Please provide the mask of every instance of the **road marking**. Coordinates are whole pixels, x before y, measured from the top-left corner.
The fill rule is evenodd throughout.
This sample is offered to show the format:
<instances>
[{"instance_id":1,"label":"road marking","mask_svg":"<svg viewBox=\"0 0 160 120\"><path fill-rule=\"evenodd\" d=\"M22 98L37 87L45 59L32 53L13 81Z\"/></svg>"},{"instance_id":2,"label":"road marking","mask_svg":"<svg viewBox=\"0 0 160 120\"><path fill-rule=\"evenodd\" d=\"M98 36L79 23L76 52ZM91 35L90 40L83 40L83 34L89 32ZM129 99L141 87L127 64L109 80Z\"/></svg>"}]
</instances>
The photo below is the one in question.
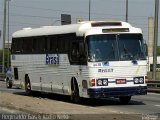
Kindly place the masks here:
<instances>
[{"instance_id":1,"label":"road marking","mask_svg":"<svg viewBox=\"0 0 160 120\"><path fill-rule=\"evenodd\" d=\"M155 105L153 106L160 107L160 105Z\"/></svg>"}]
</instances>

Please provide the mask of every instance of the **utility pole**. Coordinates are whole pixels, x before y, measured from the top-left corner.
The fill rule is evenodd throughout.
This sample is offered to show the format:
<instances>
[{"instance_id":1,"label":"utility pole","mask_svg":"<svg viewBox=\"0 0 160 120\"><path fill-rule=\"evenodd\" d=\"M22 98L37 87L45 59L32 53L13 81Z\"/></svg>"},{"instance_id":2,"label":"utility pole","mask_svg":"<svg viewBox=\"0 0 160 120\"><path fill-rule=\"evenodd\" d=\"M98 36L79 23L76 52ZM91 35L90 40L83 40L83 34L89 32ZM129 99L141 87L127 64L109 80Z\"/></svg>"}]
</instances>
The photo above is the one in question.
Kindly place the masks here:
<instances>
[{"instance_id":1,"label":"utility pole","mask_svg":"<svg viewBox=\"0 0 160 120\"><path fill-rule=\"evenodd\" d=\"M89 20L90 22L91 12L91 0L89 0Z\"/></svg>"},{"instance_id":2,"label":"utility pole","mask_svg":"<svg viewBox=\"0 0 160 120\"><path fill-rule=\"evenodd\" d=\"M153 41L154 37L154 18L153 17L149 17L148 20L148 61L149 59L148 71L150 71L151 70L150 65L151 63L149 58L153 58L153 42L154 40ZM152 73L153 71L153 66L152 68ZM153 63L153 59L152 60L152 65Z\"/></svg>"},{"instance_id":3,"label":"utility pole","mask_svg":"<svg viewBox=\"0 0 160 120\"><path fill-rule=\"evenodd\" d=\"M126 22L128 22L128 0L126 0Z\"/></svg>"},{"instance_id":4,"label":"utility pole","mask_svg":"<svg viewBox=\"0 0 160 120\"><path fill-rule=\"evenodd\" d=\"M10 54L10 50L9 43L10 45L9 40L9 1L11 0L8 0L8 56L7 67L9 68L10 55L9 52Z\"/></svg>"},{"instance_id":5,"label":"utility pole","mask_svg":"<svg viewBox=\"0 0 160 120\"><path fill-rule=\"evenodd\" d=\"M153 77L153 80L156 80L156 72L157 58L157 48L158 34L158 19L159 5L159 0L155 0L155 11L154 26L154 45L153 49L154 47L153 54L153 75L152 73Z\"/></svg>"},{"instance_id":6,"label":"utility pole","mask_svg":"<svg viewBox=\"0 0 160 120\"><path fill-rule=\"evenodd\" d=\"M7 0L4 0L4 14L3 27L3 53L2 66L2 72L4 75L5 70L4 72L5 64L5 47L6 33L6 12Z\"/></svg>"}]
</instances>

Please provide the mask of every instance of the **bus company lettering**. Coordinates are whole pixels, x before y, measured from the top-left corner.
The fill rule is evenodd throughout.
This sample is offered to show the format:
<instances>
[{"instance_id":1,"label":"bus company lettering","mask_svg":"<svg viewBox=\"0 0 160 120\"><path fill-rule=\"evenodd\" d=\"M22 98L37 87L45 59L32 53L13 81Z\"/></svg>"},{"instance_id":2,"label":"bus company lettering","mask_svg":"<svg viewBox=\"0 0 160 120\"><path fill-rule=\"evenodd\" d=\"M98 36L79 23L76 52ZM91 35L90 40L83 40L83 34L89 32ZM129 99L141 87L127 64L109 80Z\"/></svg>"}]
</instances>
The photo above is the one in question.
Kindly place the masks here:
<instances>
[{"instance_id":1,"label":"bus company lettering","mask_svg":"<svg viewBox=\"0 0 160 120\"><path fill-rule=\"evenodd\" d=\"M98 72L103 73L109 72L113 72L114 69L112 68L108 68L110 69L98 69Z\"/></svg>"},{"instance_id":2,"label":"bus company lettering","mask_svg":"<svg viewBox=\"0 0 160 120\"><path fill-rule=\"evenodd\" d=\"M46 64L49 64L47 65L51 64L58 65L59 63L59 56L56 54L46 54Z\"/></svg>"}]
</instances>

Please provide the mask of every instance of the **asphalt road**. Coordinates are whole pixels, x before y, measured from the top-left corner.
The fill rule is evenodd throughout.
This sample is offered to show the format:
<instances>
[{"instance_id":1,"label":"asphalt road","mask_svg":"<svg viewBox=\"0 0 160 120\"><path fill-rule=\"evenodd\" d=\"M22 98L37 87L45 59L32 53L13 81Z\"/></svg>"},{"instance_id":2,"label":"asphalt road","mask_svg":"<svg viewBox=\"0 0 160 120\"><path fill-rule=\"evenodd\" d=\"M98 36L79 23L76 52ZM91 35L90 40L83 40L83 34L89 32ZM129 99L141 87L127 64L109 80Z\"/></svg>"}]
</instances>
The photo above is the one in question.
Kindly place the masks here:
<instances>
[{"instance_id":1,"label":"asphalt road","mask_svg":"<svg viewBox=\"0 0 160 120\"><path fill-rule=\"evenodd\" d=\"M112 112L116 113L133 114L158 114L158 115L160 119L160 94L156 93L148 93L148 95L140 96L133 96L132 99L128 105L124 105L120 104L119 100L117 99L106 99L98 100L84 99L84 101L82 103L83 106L93 107L101 109L107 109ZM15 88L14 87L11 89L7 89L5 85L5 82L1 81L0 82L0 91L16 94L21 95L25 95L24 90ZM58 96L57 94L56 97L51 98L49 97L45 94L36 94L35 98L36 97L39 97L47 99L53 99L58 101L62 101L67 103L70 102L70 101L67 96L62 97L64 98Z\"/></svg>"},{"instance_id":2,"label":"asphalt road","mask_svg":"<svg viewBox=\"0 0 160 120\"><path fill-rule=\"evenodd\" d=\"M152 93L148 93L148 95L142 96L133 96L132 99L128 105L121 105L118 101L114 100L110 100L106 101L104 100L100 102L104 102L103 101L105 102L100 104L102 104L101 106L97 106L97 107L105 109L109 109L116 112L120 113L135 114L151 114L160 113L160 94Z\"/></svg>"},{"instance_id":3,"label":"asphalt road","mask_svg":"<svg viewBox=\"0 0 160 120\"><path fill-rule=\"evenodd\" d=\"M6 85L5 81L0 81L0 91L4 92L13 93L17 93L21 92L24 93L24 90L22 89L17 88L14 86L10 89L7 88Z\"/></svg>"}]
</instances>

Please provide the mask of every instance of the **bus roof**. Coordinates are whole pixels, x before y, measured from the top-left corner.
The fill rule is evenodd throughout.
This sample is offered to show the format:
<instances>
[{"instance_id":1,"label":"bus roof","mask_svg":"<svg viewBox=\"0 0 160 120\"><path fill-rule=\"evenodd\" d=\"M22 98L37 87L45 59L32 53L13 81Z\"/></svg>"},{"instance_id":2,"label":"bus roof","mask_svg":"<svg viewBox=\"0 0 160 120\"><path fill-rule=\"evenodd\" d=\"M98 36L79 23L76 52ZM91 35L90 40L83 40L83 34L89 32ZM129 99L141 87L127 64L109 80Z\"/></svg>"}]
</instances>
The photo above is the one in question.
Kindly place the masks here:
<instances>
[{"instance_id":1,"label":"bus roof","mask_svg":"<svg viewBox=\"0 0 160 120\"><path fill-rule=\"evenodd\" d=\"M13 33L12 37L15 38L23 37L38 36L48 35L63 34L72 33L76 33L77 36L83 36L86 32L92 28L104 28L102 29L107 28L105 29L110 28L129 28L129 29L133 28L137 30L139 32L141 32L141 29L132 27L129 23L120 21L83 21L85 22L80 22L76 24L63 25L59 26L43 26L39 28L25 28L22 30L18 31L14 33Z\"/></svg>"}]
</instances>

